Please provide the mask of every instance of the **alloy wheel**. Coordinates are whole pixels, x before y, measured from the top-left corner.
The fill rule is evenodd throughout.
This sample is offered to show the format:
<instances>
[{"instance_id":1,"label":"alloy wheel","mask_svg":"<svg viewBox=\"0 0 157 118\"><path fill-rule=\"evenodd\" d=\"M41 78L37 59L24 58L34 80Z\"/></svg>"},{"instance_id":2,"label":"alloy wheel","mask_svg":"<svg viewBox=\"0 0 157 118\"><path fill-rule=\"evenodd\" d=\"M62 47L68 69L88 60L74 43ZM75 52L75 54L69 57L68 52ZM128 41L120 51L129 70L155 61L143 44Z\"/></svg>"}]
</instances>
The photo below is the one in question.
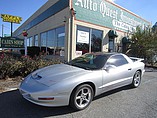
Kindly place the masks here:
<instances>
[{"instance_id":1,"label":"alloy wheel","mask_svg":"<svg viewBox=\"0 0 157 118\"><path fill-rule=\"evenodd\" d=\"M138 87L140 85L141 81L141 72L139 71L137 71L134 76L133 82L133 86L136 87Z\"/></svg>"},{"instance_id":2,"label":"alloy wheel","mask_svg":"<svg viewBox=\"0 0 157 118\"><path fill-rule=\"evenodd\" d=\"M85 85L82 85L76 88L76 89L73 93L71 97L71 105L74 109L78 110L82 110L89 106L89 105L91 102L93 98L93 90L91 86L87 84L83 84Z\"/></svg>"}]
</instances>

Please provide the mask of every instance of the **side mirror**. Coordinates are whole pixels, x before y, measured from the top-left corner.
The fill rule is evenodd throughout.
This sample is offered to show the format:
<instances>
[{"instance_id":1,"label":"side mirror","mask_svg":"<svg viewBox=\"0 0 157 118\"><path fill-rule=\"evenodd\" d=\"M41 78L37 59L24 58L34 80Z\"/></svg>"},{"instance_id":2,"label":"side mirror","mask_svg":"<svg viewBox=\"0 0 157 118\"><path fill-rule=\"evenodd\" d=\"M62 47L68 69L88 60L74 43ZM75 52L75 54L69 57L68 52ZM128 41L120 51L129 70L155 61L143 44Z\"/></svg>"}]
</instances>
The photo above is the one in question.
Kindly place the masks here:
<instances>
[{"instance_id":1,"label":"side mirror","mask_svg":"<svg viewBox=\"0 0 157 118\"><path fill-rule=\"evenodd\" d=\"M112 70L116 69L116 66L112 65L108 65L104 67L104 70L108 72Z\"/></svg>"}]
</instances>

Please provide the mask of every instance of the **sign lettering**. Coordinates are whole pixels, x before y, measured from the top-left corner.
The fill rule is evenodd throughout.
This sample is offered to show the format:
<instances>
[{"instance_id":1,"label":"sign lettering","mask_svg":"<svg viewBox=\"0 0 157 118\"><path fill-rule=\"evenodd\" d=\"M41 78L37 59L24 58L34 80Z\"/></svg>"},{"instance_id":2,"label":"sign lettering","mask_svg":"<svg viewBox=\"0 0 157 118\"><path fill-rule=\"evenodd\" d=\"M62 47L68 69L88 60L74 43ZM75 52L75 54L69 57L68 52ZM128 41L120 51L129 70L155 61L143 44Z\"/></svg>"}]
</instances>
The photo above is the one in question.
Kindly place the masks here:
<instances>
[{"instance_id":1,"label":"sign lettering","mask_svg":"<svg viewBox=\"0 0 157 118\"><path fill-rule=\"evenodd\" d=\"M3 22L9 22L16 23L21 24L19 23L23 20L22 19L21 17L9 15L5 14L1 14L1 18L3 19Z\"/></svg>"},{"instance_id":2,"label":"sign lettering","mask_svg":"<svg viewBox=\"0 0 157 118\"><path fill-rule=\"evenodd\" d=\"M24 40L23 39L19 39L7 37L1 37L0 40L0 48L23 48L24 46Z\"/></svg>"},{"instance_id":3,"label":"sign lettering","mask_svg":"<svg viewBox=\"0 0 157 118\"><path fill-rule=\"evenodd\" d=\"M78 30L77 41L79 43L84 43L89 44L89 32L82 31Z\"/></svg>"},{"instance_id":4,"label":"sign lettering","mask_svg":"<svg viewBox=\"0 0 157 118\"><path fill-rule=\"evenodd\" d=\"M126 32L131 32L135 31L136 27L138 26L142 26L143 28L147 26L151 25L151 23L129 12L128 11L121 8L116 5L114 5L104 0L73 0L73 6L76 12L76 19L88 22L99 25L107 27L114 29L117 29Z\"/></svg>"}]
</instances>

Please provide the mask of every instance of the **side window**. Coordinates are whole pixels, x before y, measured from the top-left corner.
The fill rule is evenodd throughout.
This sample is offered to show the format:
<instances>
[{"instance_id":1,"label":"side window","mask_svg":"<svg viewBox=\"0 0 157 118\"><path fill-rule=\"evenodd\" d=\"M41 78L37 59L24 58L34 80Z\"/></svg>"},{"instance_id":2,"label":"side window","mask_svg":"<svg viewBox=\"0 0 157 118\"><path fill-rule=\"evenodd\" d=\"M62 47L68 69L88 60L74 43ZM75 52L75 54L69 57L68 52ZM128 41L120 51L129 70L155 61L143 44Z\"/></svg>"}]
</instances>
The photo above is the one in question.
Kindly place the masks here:
<instances>
[{"instance_id":1,"label":"side window","mask_svg":"<svg viewBox=\"0 0 157 118\"><path fill-rule=\"evenodd\" d=\"M120 66L127 64L128 64L128 61L121 55L117 55L113 56L108 60L106 64L109 65L113 65L117 67Z\"/></svg>"}]
</instances>

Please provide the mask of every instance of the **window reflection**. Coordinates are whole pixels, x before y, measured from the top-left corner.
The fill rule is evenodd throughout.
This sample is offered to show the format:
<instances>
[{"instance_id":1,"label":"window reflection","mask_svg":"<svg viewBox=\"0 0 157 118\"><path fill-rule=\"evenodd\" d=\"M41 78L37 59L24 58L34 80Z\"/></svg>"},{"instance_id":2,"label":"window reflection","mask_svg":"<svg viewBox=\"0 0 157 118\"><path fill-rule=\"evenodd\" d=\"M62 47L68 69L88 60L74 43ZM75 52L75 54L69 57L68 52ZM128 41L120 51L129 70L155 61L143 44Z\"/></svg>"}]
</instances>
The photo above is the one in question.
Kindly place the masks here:
<instances>
[{"instance_id":1,"label":"window reflection","mask_svg":"<svg viewBox=\"0 0 157 118\"><path fill-rule=\"evenodd\" d=\"M30 37L30 46L33 46L33 39L34 38Z\"/></svg>"},{"instance_id":2,"label":"window reflection","mask_svg":"<svg viewBox=\"0 0 157 118\"><path fill-rule=\"evenodd\" d=\"M46 33L48 33L47 37L47 41L48 53L49 55L53 55L54 54L55 42L55 29L53 30L51 30Z\"/></svg>"},{"instance_id":3,"label":"window reflection","mask_svg":"<svg viewBox=\"0 0 157 118\"><path fill-rule=\"evenodd\" d=\"M47 32L48 36L47 34L47 47L52 48L56 47L55 46L55 30L51 30Z\"/></svg>"},{"instance_id":4,"label":"window reflection","mask_svg":"<svg viewBox=\"0 0 157 118\"><path fill-rule=\"evenodd\" d=\"M41 34L41 47L46 47L46 32L45 32Z\"/></svg>"},{"instance_id":5,"label":"window reflection","mask_svg":"<svg viewBox=\"0 0 157 118\"><path fill-rule=\"evenodd\" d=\"M87 28L88 27L78 26L77 27L77 36L76 51L76 57L77 55L78 50L80 54L80 51L82 52L81 55L82 54L90 52L101 52L102 46L102 36L103 32L99 30Z\"/></svg>"},{"instance_id":6,"label":"window reflection","mask_svg":"<svg viewBox=\"0 0 157 118\"><path fill-rule=\"evenodd\" d=\"M112 56L107 62L107 65L113 65L117 67L120 66L127 64L128 64L128 61L121 55L114 55L116 56Z\"/></svg>"},{"instance_id":7,"label":"window reflection","mask_svg":"<svg viewBox=\"0 0 157 118\"><path fill-rule=\"evenodd\" d=\"M64 49L65 35L65 28L63 27L59 27L61 28L57 28L56 31L56 47L55 54L58 55L62 56L64 55L60 53L63 53Z\"/></svg>"},{"instance_id":8,"label":"window reflection","mask_svg":"<svg viewBox=\"0 0 157 118\"><path fill-rule=\"evenodd\" d=\"M35 35L34 38L34 46L38 46L38 35Z\"/></svg>"},{"instance_id":9,"label":"window reflection","mask_svg":"<svg viewBox=\"0 0 157 118\"><path fill-rule=\"evenodd\" d=\"M30 45L30 41L28 37L27 42L27 46L29 46Z\"/></svg>"},{"instance_id":10,"label":"window reflection","mask_svg":"<svg viewBox=\"0 0 157 118\"><path fill-rule=\"evenodd\" d=\"M41 34L41 47L46 47L46 51L49 55L53 55L53 54L55 55L64 56L64 50L65 34L65 27L63 26L61 27L59 27L55 29L42 33Z\"/></svg>"},{"instance_id":11,"label":"window reflection","mask_svg":"<svg viewBox=\"0 0 157 118\"><path fill-rule=\"evenodd\" d=\"M33 46L33 38L31 37L30 36L27 40L27 46Z\"/></svg>"},{"instance_id":12,"label":"window reflection","mask_svg":"<svg viewBox=\"0 0 157 118\"><path fill-rule=\"evenodd\" d=\"M76 47L76 51L82 51L82 54L84 54L88 52L89 52L89 47L90 33L90 29L85 27L79 26L77 28L77 40Z\"/></svg>"},{"instance_id":13,"label":"window reflection","mask_svg":"<svg viewBox=\"0 0 157 118\"><path fill-rule=\"evenodd\" d=\"M114 52L114 39L109 39L109 50L107 51L111 52Z\"/></svg>"},{"instance_id":14,"label":"window reflection","mask_svg":"<svg viewBox=\"0 0 157 118\"><path fill-rule=\"evenodd\" d=\"M101 52L102 44L102 31L93 29L92 32L91 46L91 51L94 52Z\"/></svg>"}]
</instances>

